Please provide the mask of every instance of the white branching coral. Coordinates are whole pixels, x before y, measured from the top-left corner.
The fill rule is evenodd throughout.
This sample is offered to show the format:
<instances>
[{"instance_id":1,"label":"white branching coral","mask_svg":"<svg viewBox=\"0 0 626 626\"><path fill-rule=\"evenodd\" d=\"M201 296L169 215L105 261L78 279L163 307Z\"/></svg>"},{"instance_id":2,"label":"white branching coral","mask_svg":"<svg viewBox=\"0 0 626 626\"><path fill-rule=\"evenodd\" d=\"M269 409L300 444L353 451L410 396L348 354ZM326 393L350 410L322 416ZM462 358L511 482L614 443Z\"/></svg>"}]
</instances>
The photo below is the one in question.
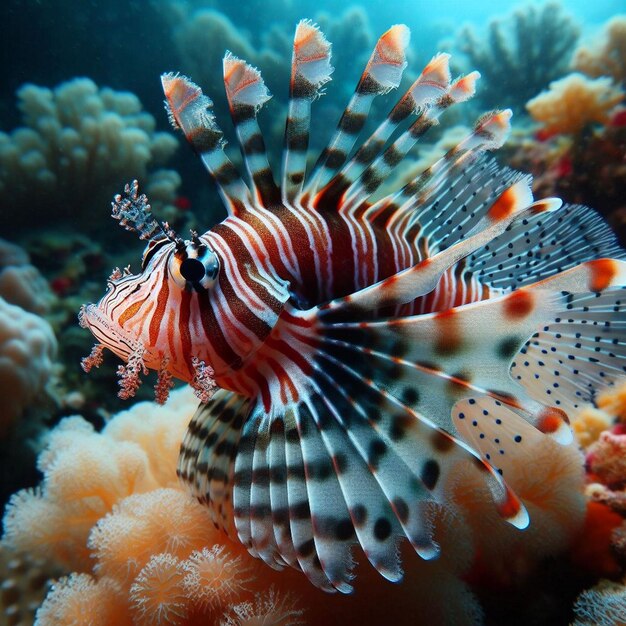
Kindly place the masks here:
<instances>
[{"instance_id":1,"label":"white branching coral","mask_svg":"<svg viewBox=\"0 0 626 626\"><path fill-rule=\"evenodd\" d=\"M581 593L577 599L574 608L576 619L572 626L626 626L626 585L608 580L602 580L596 586Z\"/></svg>"},{"instance_id":2,"label":"white branching coral","mask_svg":"<svg viewBox=\"0 0 626 626\"><path fill-rule=\"evenodd\" d=\"M4 436L15 420L19 418L27 407L44 394L53 372L53 362L57 348L57 342L51 327L43 318L27 312L20 307L9 304L0 296L0 437Z\"/></svg>"},{"instance_id":3,"label":"white branching coral","mask_svg":"<svg viewBox=\"0 0 626 626\"><path fill-rule=\"evenodd\" d=\"M11 211L15 228L26 225L53 223L60 217L71 216L74 221L82 219L85 226L94 226L94 214L107 218L107 211L91 210L106 207L112 193L130 170L144 181L153 167L161 166L174 152L178 143L170 133L155 132L155 119L144 110L135 94L99 87L89 78L78 78L49 89L27 83L17 91L18 104L25 125L8 133L0 133L0 202L6 211ZM176 174L161 170L150 184L157 193L154 199L173 201L180 180Z\"/></svg>"}]
</instances>

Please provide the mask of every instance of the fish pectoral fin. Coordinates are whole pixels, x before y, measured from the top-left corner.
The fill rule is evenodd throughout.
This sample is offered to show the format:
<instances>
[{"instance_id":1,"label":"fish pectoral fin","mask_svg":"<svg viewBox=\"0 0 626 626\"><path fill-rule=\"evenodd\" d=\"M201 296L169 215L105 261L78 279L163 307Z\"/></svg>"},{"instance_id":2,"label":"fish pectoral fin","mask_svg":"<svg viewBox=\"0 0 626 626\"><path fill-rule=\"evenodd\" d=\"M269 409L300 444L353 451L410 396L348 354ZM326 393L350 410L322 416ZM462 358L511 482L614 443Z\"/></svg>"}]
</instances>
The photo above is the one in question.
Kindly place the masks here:
<instances>
[{"instance_id":1,"label":"fish pectoral fin","mask_svg":"<svg viewBox=\"0 0 626 626\"><path fill-rule=\"evenodd\" d=\"M223 530L233 539L237 536L233 521L232 498L234 471L234 458L241 436L242 427L250 411L250 400L233 392L219 389L208 402L200 404L189 424L182 443L178 461L177 473L181 481L186 484L189 491L199 502L208 506L214 525Z\"/></svg>"},{"instance_id":2,"label":"fish pectoral fin","mask_svg":"<svg viewBox=\"0 0 626 626\"><path fill-rule=\"evenodd\" d=\"M362 329L331 328L312 311L304 312L288 308L254 365L244 372L261 387L236 435L227 439L232 460L229 472L236 534L249 551L274 567L290 566L303 571L313 584L328 591L351 592L354 547L361 547L372 565L388 580L397 581L403 576L398 554L398 542L406 538L423 559L435 558L439 549L433 533L433 512L449 504L451 478L459 464L475 463L483 472L500 514L519 526L525 509L493 468L464 443L415 409L416 397L393 389L395 369L400 366L393 359L398 334L382 349L388 362L362 346L380 339L380 328ZM206 464L194 473L213 471Z\"/></svg>"}]
</instances>

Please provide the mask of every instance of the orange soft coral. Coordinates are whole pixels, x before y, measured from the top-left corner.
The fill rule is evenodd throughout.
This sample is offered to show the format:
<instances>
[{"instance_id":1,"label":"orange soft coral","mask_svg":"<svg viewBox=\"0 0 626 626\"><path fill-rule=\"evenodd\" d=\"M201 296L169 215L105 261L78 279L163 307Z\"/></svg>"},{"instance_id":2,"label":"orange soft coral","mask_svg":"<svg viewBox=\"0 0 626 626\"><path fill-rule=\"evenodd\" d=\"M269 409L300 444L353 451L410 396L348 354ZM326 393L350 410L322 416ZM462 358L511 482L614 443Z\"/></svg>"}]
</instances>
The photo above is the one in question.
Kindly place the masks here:
<instances>
[{"instance_id":1,"label":"orange soft coral","mask_svg":"<svg viewBox=\"0 0 626 626\"><path fill-rule=\"evenodd\" d=\"M490 495L477 475L474 490L469 476L476 468L458 468L467 479L462 485L449 485L450 508L433 508L434 533L443 553L437 561L420 560L408 544L401 546L406 570L404 583L392 586L366 563L359 564L359 586L353 596L330 596L313 587L301 573L291 569L277 573L249 555L244 546L231 542L214 528L207 509L189 497L176 481L175 470L179 441L197 403L191 389L175 390L165 406L143 402L112 418L101 434L80 418L67 418L52 433L38 463L45 477L40 489L14 495L5 518L5 543L51 559L73 574L57 582L37 615L41 626L64 624L220 624L276 623L285 624L393 623L399 626L413 624L418 611L424 623L482 623L482 609L462 577L481 551L488 575L522 576L539 557L565 549L583 517L581 461L576 450L556 444L537 432L538 444L529 449L533 457L513 459L506 478L526 502L532 519L529 531L520 532L501 523ZM384 594L386 603L375 600Z\"/></svg>"},{"instance_id":2,"label":"orange soft coral","mask_svg":"<svg viewBox=\"0 0 626 626\"><path fill-rule=\"evenodd\" d=\"M37 613L37 623L41 626L110 626L114 624L118 626L131 626L131 621L123 601L123 594L114 580L104 578L97 580L86 574L71 574L70 576L60 579L52 588L42 606Z\"/></svg>"},{"instance_id":3,"label":"orange soft coral","mask_svg":"<svg viewBox=\"0 0 626 626\"><path fill-rule=\"evenodd\" d=\"M622 100L624 96L620 89L613 86L609 78L603 78L591 79L579 73L573 73L557 81L551 83L548 91L544 91L528 102L526 106L532 117L542 125L542 131L548 135L570 134L575 135L591 124L598 123L604 124L608 122L612 111Z\"/></svg>"},{"instance_id":4,"label":"orange soft coral","mask_svg":"<svg viewBox=\"0 0 626 626\"><path fill-rule=\"evenodd\" d=\"M587 506L587 513L585 519L585 524L580 537L571 553L571 560L579 570L589 572L596 577L605 576L614 576L621 571L612 550L612 535L615 529L621 526L623 518L604 504L598 502L590 501Z\"/></svg>"}]
</instances>

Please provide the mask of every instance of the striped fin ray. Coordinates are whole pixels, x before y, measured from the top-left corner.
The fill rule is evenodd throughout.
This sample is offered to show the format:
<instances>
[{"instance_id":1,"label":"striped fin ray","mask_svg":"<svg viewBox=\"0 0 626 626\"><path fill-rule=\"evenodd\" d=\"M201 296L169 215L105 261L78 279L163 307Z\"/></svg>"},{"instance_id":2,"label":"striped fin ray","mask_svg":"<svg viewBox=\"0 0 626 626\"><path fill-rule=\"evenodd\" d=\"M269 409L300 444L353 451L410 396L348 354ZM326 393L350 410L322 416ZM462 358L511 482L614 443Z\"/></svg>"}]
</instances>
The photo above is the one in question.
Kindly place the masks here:
<instances>
[{"instance_id":1,"label":"striped fin ray","mask_svg":"<svg viewBox=\"0 0 626 626\"><path fill-rule=\"evenodd\" d=\"M268 209L281 203L280 192L274 181L266 153L263 137L256 118L259 110L271 97L258 70L227 51L223 60L224 82L231 115L240 144L245 165L250 177L255 198L263 206Z\"/></svg>"},{"instance_id":2,"label":"striped fin ray","mask_svg":"<svg viewBox=\"0 0 626 626\"><path fill-rule=\"evenodd\" d=\"M323 198L332 206L342 204L331 198L340 198L362 174L365 170L383 150L388 140L401 123L412 116L425 114L426 108L438 101L442 101L450 85L449 55L442 53L434 57L376 130L359 148L354 155L341 169L326 186L323 191ZM319 203L323 202L320 197Z\"/></svg>"},{"instance_id":3,"label":"striped fin ray","mask_svg":"<svg viewBox=\"0 0 626 626\"><path fill-rule=\"evenodd\" d=\"M213 104L197 85L184 76L172 73L166 73L160 76L166 100L166 109L173 126L182 130L187 140L201 159L215 181L225 206L230 215L239 215L251 202L250 191L240 176L236 168L224 152L225 141L211 111Z\"/></svg>"},{"instance_id":4,"label":"striped fin ray","mask_svg":"<svg viewBox=\"0 0 626 626\"><path fill-rule=\"evenodd\" d=\"M309 139L311 104L322 92L323 85L330 81L333 68L330 63L331 53L331 46L317 26L308 20L302 20L297 25L294 39L288 116L286 123L282 172L282 185L283 203L292 204L301 193L306 172L306 162Z\"/></svg>"},{"instance_id":5,"label":"striped fin ray","mask_svg":"<svg viewBox=\"0 0 626 626\"><path fill-rule=\"evenodd\" d=\"M420 230L428 223L435 224L437 215L445 216L445 220L449 220L451 211L462 210L464 204L451 197L452 204L444 204L438 201L437 194L450 194L450 186L455 177L466 168L470 171L473 162L480 159L484 152L498 148L503 144L510 131L511 110L491 112L480 117L475 124L473 131L456 146L451 149L440 159L424 171L415 179L393 194L383 198L367 209L364 215L374 223L387 226L395 222L405 223L407 232L414 224L419 224ZM471 184L460 192L476 191L476 185ZM426 209L434 206L434 214L425 215ZM484 184L488 189L495 187L486 180ZM377 189L381 181L377 178L374 182ZM446 213L442 213L442 208L446 209ZM510 171L505 168L502 173Z\"/></svg>"},{"instance_id":6,"label":"striped fin ray","mask_svg":"<svg viewBox=\"0 0 626 626\"><path fill-rule=\"evenodd\" d=\"M491 462L492 447L499 444L496 426L523 451L533 442L536 429L563 442L567 440L566 413L555 403L545 409L532 399L534 381L523 381L525 392L507 374L505 366L536 328L565 312L584 331L580 346L545 338L541 348L562 362L581 357L594 334L607 332L602 350L580 367L579 388L584 388L588 378L608 380L594 369L596 361L616 373L626 359L623 343L613 344L611 331L602 331L624 316L619 285L626 283L626 261L591 261L549 279L505 295L435 314L372 321L363 309L348 309L353 319L332 319L321 306L304 312L291 308L274 330L269 352L277 358L281 352L280 379L267 381L268 398L261 391L251 412L216 419L215 405L211 429L194 419L181 453L181 476L191 482L192 490L223 515L231 490L236 532L249 551L276 567L298 565L315 585L328 590L351 591L351 547L358 541L375 567L393 581L402 575L395 557L395 540L406 535L419 553L428 558L437 553L430 532L429 503L446 504L446 479L459 463L473 460L482 468L500 515L520 528L529 523L525 509L497 472L506 468L501 459ZM492 440L474 449L455 437L449 409L460 400L473 407L478 397L495 422L480 425ZM443 381L454 391L447 395L439 393ZM457 404L454 415L459 418L465 404ZM274 451L282 445L285 453L274 458Z\"/></svg>"},{"instance_id":7,"label":"striped fin ray","mask_svg":"<svg viewBox=\"0 0 626 626\"><path fill-rule=\"evenodd\" d=\"M384 486L370 469L367 450L377 450L385 445L369 428L368 441L364 440L347 425L355 422L349 417L357 412L363 413L358 404L345 396L345 390L332 381L320 377L316 382L316 391L312 398L316 411L318 428L326 446L338 478L342 493L349 511L349 517L338 521L333 533L338 537L350 539L355 535L371 564L388 580L397 581L403 576L397 555L397 544L400 528L394 517L389 498L382 497L381 490Z\"/></svg>"},{"instance_id":8,"label":"striped fin ray","mask_svg":"<svg viewBox=\"0 0 626 626\"><path fill-rule=\"evenodd\" d=\"M297 569L299 559L294 543L290 525L288 482L288 469L286 453L286 432L296 428L292 412L283 416L279 416L272 420L267 454L269 470L269 504L271 512L274 537L277 552L287 565Z\"/></svg>"},{"instance_id":9,"label":"striped fin ray","mask_svg":"<svg viewBox=\"0 0 626 626\"><path fill-rule=\"evenodd\" d=\"M380 37L361 77L354 93L340 120L337 128L328 146L324 149L304 190L305 194L313 196L326 185L340 167L344 164L364 125L375 97L398 87L403 72L406 66L405 51L409 43L410 31L405 25L395 25Z\"/></svg>"},{"instance_id":10,"label":"striped fin ray","mask_svg":"<svg viewBox=\"0 0 626 626\"><path fill-rule=\"evenodd\" d=\"M350 583L354 563L351 553L352 533L346 533L342 530L344 525L349 523L350 517L337 476L336 470L320 432L320 420L326 415L319 413L314 402L305 400L296 407L296 414L299 433L308 503L313 531L314 546L320 566L334 588L343 593L349 593L353 589Z\"/></svg>"},{"instance_id":11,"label":"striped fin ray","mask_svg":"<svg viewBox=\"0 0 626 626\"><path fill-rule=\"evenodd\" d=\"M377 157L345 191L341 198L341 210L348 212L355 209L374 193L419 140L434 126L438 124L438 119L444 111L454 104L466 101L474 94L476 81L480 75L477 71L455 80L442 96L424 110L417 120L392 143L381 155ZM470 149L470 137L458 146L458 151ZM478 133L473 133L471 137L476 137Z\"/></svg>"},{"instance_id":12,"label":"striped fin ray","mask_svg":"<svg viewBox=\"0 0 626 626\"><path fill-rule=\"evenodd\" d=\"M599 215L590 208L579 205L566 205L557 212L534 216L513 224L501 235L497 237L489 244L468 257L466 265L482 282L498 288L514 289L561 272L582 262L596 258L606 258L625 259L626 254L617 243L615 234ZM447 246L449 234L441 240L441 246Z\"/></svg>"},{"instance_id":13,"label":"striped fin ray","mask_svg":"<svg viewBox=\"0 0 626 626\"><path fill-rule=\"evenodd\" d=\"M190 493L202 503L208 505L215 526L222 529L233 539L236 535L233 522L232 500L231 495L233 483L233 460L238 446L241 427L249 410L249 399L224 390L218 390L208 403L200 404L189 425L182 441L177 470L178 477L187 487Z\"/></svg>"}]
</instances>

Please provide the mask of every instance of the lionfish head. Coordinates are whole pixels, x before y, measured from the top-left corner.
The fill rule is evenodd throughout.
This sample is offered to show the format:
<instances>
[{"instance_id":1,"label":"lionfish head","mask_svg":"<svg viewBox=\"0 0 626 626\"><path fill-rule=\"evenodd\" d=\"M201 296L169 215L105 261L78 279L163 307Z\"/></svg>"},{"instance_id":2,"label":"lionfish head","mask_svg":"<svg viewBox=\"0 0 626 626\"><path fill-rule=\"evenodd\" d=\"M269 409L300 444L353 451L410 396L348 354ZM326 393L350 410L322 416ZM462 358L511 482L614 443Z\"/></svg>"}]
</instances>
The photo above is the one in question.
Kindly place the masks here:
<instances>
[{"instance_id":1,"label":"lionfish head","mask_svg":"<svg viewBox=\"0 0 626 626\"><path fill-rule=\"evenodd\" d=\"M140 274L132 274L129 267L122 270L114 269L107 282L107 291L97 304L89 304L82 307L79 316L81 326L89 329L98 341L90 355L83 360L83 369L87 371L101 363L103 348L107 348L127 363L117 369L120 379L120 398L133 396L140 383L140 375L150 369L158 370L159 374L156 390L157 400L164 401L175 377L191 383L203 399L208 399L215 388L213 362L210 337L194 331L205 326L202 310L203 301L209 301L220 272L220 260L206 236L192 232L189 240L180 239L165 223L161 224L152 215L145 195L139 195L137 181L125 187L125 196L115 196L112 215L127 229L135 231L148 242L143 254ZM205 339L205 346L200 343L201 334Z\"/></svg>"}]
</instances>

